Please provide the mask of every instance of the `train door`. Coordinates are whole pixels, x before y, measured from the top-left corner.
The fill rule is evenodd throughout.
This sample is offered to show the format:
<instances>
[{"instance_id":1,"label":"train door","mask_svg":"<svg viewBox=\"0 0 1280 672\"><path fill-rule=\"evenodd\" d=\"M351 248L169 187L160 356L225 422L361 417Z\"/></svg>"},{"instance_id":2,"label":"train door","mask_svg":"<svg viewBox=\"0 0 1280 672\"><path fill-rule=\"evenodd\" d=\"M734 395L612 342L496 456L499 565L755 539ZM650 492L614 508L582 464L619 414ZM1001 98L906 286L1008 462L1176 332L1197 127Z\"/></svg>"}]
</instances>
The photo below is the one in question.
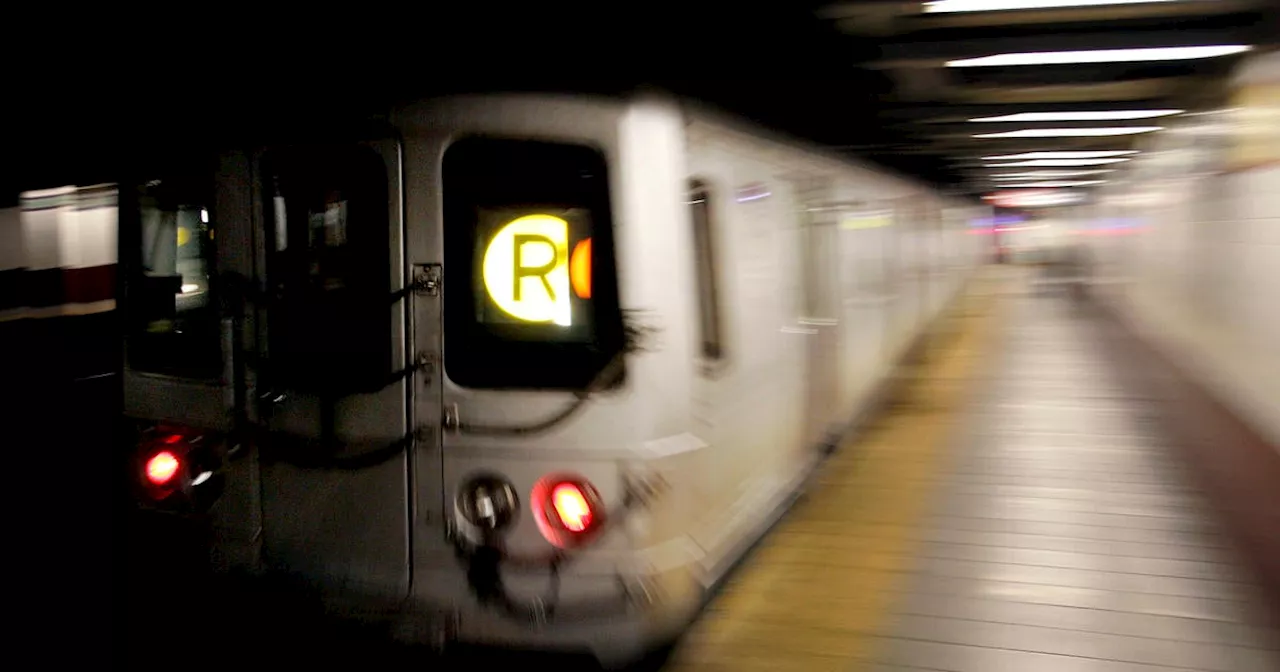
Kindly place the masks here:
<instances>
[{"instance_id":1,"label":"train door","mask_svg":"<svg viewBox=\"0 0 1280 672\"><path fill-rule=\"evenodd\" d=\"M900 353L908 344L908 340L918 323L921 310L920 297L919 258L920 254L919 235L919 208L912 198L906 197L898 200L895 206L895 221L893 229L891 248L895 264L892 317L891 357Z\"/></svg>"},{"instance_id":2,"label":"train door","mask_svg":"<svg viewBox=\"0 0 1280 672\"><path fill-rule=\"evenodd\" d=\"M268 568L315 580L339 591L395 600L408 593L409 571L407 468L413 440L408 407L410 383L416 372L405 346L405 302L399 142L380 132L353 142L270 147L252 156L255 232L255 278L260 299L253 314L254 351L249 359L253 410L261 469L262 560Z\"/></svg>"},{"instance_id":3,"label":"train door","mask_svg":"<svg viewBox=\"0 0 1280 672\"><path fill-rule=\"evenodd\" d=\"M942 262L943 264L939 205L931 200L925 203L922 221L923 230L922 234L925 294L925 320L932 319L941 302L941 290L940 285Z\"/></svg>"},{"instance_id":4,"label":"train door","mask_svg":"<svg viewBox=\"0 0 1280 672\"><path fill-rule=\"evenodd\" d=\"M829 190L822 184L797 185L797 203L800 210L803 284L803 300L800 327L810 335L807 351L807 402L806 439L813 442L827 440L835 422L847 409L838 408L842 367L848 363L841 361L839 347L841 326L837 318L840 303L839 280L838 209L828 199Z\"/></svg>"},{"instance_id":5,"label":"train door","mask_svg":"<svg viewBox=\"0 0 1280 672\"><path fill-rule=\"evenodd\" d=\"M407 175L414 187L408 200L410 261L420 288L413 301L413 344L430 361L431 373L419 376L413 402L424 440L414 467L414 568L419 594L447 600L461 599L470 588L458 580L453 541L439 532L459 526L457 539L501 533L504 547L512 553L540 553L550 542L536 516L502 508L502 501L515 507L523 493L531 493L570 445L562 424L587 396L613 389L624 380L626 335L618 295L608 163L605 154L591 145L478 135L451 139L427 134L407 136ZM601 422L601 433L591 444L618 430ZM593 464L582 476L596 478Z\"/></svg>"},{"instance_id":6,"label":"train door","mask_svg":"<svg viewBox=\"0 0 1280 672\"><path fill-rule=\"evenodd\" d=\"M873 201L845 204L841 208L838 232L841 264L842 303L840 310L842 322L846 325L841 337L844 352L842 364L843 374L848 382L844 387L848 396L846 406L851 411L873 382L878 379L884 363L891 316L889 274L892 269L891 247L892 211L887 203Z\"/></svg>"}]
</instances>

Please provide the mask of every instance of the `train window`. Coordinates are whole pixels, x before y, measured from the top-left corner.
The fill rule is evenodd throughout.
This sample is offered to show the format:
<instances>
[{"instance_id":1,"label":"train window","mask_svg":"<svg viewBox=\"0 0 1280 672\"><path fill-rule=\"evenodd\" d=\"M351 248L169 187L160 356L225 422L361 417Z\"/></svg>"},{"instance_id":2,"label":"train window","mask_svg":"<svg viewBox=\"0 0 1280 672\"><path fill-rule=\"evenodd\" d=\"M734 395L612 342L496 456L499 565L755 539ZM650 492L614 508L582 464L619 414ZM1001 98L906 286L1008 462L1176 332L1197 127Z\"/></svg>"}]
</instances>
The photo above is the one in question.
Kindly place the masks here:
<instances>
[{"instance_id":1,"label":"train window","mask_svg":"<svg viewBox=\"0 0 1280 672\"><path fill-rule=\"evenodd\" d=\"M701 354L706 360L720 360L724 355L721 334L721 317L717 278L718 274L715 250L711 200L712 192L704 182L696 179L689 182L689 205L691 210L694 238L695 260L699 299L701 346Z\"/></svg>"},{"instance_id":2,"label":"train window","mask_svg":"<svg viewBox=\"0 0 1280 672\"><path fill-rule=\"evenodd\" d=\"M618 301L606 161L599 151L580 145L488 138L467 138L450 145L443 160L445 274L444 293L446 371L454 383L473 388L575 389L587 386L623 347L624 333Z\"/></svg>"},{"instance_id":3,"label":"train window","mask_svg":"<svg viewBox=\"0 0 1280 672\"><path fill-rule=\"evenodd\" d=\"M286 385L318 392L341 394L377 391L386 385L391 376L390 263L389 186L385 161L374 149L362 145L281 149L266 157L264 166L268 247L267 275L272 294L269 327L269 370Z\"/></svg>"},{"instance_id":4,"label":"train window","mask_svg":"<svg viewBox=\"0 0 1280 672\"><path fill-rule=\"evenodd\" d=\"M132 268L126 282L127 309L130 318L129 365L136 370L187 377L214 378L221 372L218 306L215 300L215 226L209 209L212 183L208 174L193 170L186 175L174 175L136 185L130 203L122 203L121 214L133 225L122 227L122 242L133 238L132 252L127 255Z\"/></svg>"}]
</instances>

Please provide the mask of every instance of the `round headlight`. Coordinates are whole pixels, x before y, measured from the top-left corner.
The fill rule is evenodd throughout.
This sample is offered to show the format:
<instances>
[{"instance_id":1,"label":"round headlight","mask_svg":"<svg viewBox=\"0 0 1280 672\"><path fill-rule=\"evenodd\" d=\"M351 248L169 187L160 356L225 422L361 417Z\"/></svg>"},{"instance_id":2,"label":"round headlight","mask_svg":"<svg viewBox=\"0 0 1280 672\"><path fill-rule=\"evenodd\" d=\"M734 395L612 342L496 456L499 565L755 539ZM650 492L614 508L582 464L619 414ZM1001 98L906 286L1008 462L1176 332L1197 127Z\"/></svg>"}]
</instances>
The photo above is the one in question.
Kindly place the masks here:
<instances>
[{"instance_id":1,"label":"round headlight","mask_svg":"<svg viewBox=\"0 0 1280 672\"><path fill-rule=\"evenodd\" d=\"M507 479L491 474L481 474L469 478L459 490L457 501L458 511L467 522L483 531L494 532L508 527L514 520L519 508L518 496L513 485Z\"/></svg>"}]
</instances>

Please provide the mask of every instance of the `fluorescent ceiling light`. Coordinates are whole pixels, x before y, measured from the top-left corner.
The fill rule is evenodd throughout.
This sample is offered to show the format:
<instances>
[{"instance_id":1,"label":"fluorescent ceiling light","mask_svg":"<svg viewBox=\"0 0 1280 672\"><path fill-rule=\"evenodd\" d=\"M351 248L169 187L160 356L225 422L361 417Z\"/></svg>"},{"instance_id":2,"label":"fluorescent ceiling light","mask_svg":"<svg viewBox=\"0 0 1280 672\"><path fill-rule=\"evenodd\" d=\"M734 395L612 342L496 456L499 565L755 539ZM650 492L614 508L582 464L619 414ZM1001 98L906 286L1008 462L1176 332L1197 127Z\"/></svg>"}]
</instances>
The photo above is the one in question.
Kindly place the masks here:
<instances>
[{"instance_id":1,"label":"fluorescent ceiling light","mask_svg":"<svg viewBox=\"0 0 1280 672\"><path fill-rule=\"evenodd\" d=\"M1101 158L1097 159L1045 159L1024 161L1002 164L1001 167L1075 167L1101 165L1111 164L1128 161L1128 158Z\"/></svg>"},{"instance_id":2,"label":"fluorescent ceiling light","mask_svg":"<svg viewBox=\"0 0 1280 672\"><path fill-rule=\"evenodd\" d=\"M1028 65L1047 65L1189 60L1221 56L1245 52L1253 48L1247 45L1215 45L1207 46L1142 48L1075 51L1010 53L948 61L946 67L1002 67Z\"/></svg>"},{"instance_id":3,"label":"fluorescent ceiling light","mask_svg":"<svg viewBox=\"0 0 1280 672\"><path fill-rule=\"evenodd\" d=\"M1047 191L1023 193L1009 192L998 193L986 198L1002 207L1047 207L1082 202L1085 198L1085 194L1078 192L1051 191Z\"/></svg>"},{"instance_id":4,"label":"fluorescent ceiling light","mask_svg":"<svg viewBox=\"0 0 1280 672\"><path fill-rule=\"evenodd\" d=\"M1088 186L1102 184L1106 181L1100 180L1087 180L1083 181L1049 181L1024 183L1002 184L1000 188L1058 188Z\"/></svg>"},{"instance_id":5,"label":"fluorescent ceiling light","mask_svg":"<svg viewBox=\"0 0 1280 672\"><path fill-rule=\"evenodd\" d=\"M1046 138L1069 137L1107 137L1138 134L1164 130L1159 126L1136 126L1132 127L1063 128L1024 129L1013 131L972 135L976 138Z\"/></svg>"},{"instance_id":6,"label":"fluorescent ceiling light","mask_svg":"<svg viewBox=\"0 0 1280 672\"><path fill-rule=\"evenodd\" d=\"M1023 207L1049 207L1059 205L1065 205L1080 202L1085 199L1084 195L1076 193L1056 193L1052 194L1036 195L1019 201L1019 205Z\"/></svg>"},{"instance_id":7,"label":"fluorescent ceiling light","mask_svg":"<svg viewBox=\"0 0 1280 672\"><path fill-rule=\"evenodd\" d=\"M1239 112L1241 108L1223 108L1220 109L1189 113L1185 116L1193 117L1227 114Z\"/></svg>"},{"instance_id":8,"label":"fluorescent ceiling light","mask_svg":"<svg viewBox=\"0 0 1280 672\"><path fill-rule=\"evenodd\" d=\"M1040 179L1057 179L1077 177L1109 173L1115 170L1104 169L1102 170L1060 171L1033 171L1018 173L1011 173L1001 174L990 176L996 180L1017 180Z\"/></svg>"},{"instance_id":9,"label":"fluorescent ceiling light","mask_svg":"<svg viewBox=\"0 0 1280 672\"><path fill-rule=\"evenodd\" d=\"M1100 121L1145 119L1179 114L1185 111L1177 109L1156 109L1152 110L1130 110L1062 112L1039 112L1021 113L988 117L970 118L969 122L1045 122L1068 121Z\"/></svg>"},{"instance_id":10,"label":"fluorescent ceiling light","mask_svg":"<svg viewBox=\"0 0 1280 672\"><path fill-rule=\"evenodd\" d=\"M1046 151L981 157L985 160L1022 160L1045 159L1085 159L1106 158L1131 155L1139 153L1138 150L1107 150L1105 151Z\"/></svg>"},{"instance_id":11,"label":"fluorescent ceiling light","mask_svg":"<svg viewBox=\"0 0 1280 672\"><path fill-rule=\"evenodd\" d=\"M1176 1L1177 0L936 0L925 3L924 13L947 13L970 12L1077 7L1135 4L1145 4Z\"/></svg>"},{"instance_id":12,"label":"fluorescent ceiling light","mask_svg":"<svg viewBox=\"0 0 1280 672\"><path fill-rule=\"evenodd\" d=\"M1051 207L1063 205L1068 205L1085 201L1084 195L1070 194L1063 194L1051 196L1039 196L1018 202L1018 207Z\"/></svg>"}]
</instances>

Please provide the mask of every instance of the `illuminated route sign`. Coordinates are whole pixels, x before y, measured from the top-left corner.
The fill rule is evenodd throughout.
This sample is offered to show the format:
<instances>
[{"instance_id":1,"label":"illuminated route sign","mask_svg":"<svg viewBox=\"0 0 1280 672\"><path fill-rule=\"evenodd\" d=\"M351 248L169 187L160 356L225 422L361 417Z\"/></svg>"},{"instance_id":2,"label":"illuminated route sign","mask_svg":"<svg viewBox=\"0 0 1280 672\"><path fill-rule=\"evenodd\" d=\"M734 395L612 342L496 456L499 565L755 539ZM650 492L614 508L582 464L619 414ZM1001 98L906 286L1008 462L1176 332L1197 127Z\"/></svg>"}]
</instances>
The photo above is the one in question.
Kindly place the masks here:
<instances>
[{"instance_id":1,"label":"illuminated route sign","mask_svg":"<svg viewBox=\"0 0 1280 672\"><path fill-rule=\"evenodd\" d=\"M482 275L486 291L495 304L509 315L522 321L572 326L571 290L580 298L590 298L590 238L580 241L574 246L572 256L569 247L569 224L565 219L551 215L535 214L521 217L506 224L491 238L484 253Z\"/></svg>"}]
</instances>

